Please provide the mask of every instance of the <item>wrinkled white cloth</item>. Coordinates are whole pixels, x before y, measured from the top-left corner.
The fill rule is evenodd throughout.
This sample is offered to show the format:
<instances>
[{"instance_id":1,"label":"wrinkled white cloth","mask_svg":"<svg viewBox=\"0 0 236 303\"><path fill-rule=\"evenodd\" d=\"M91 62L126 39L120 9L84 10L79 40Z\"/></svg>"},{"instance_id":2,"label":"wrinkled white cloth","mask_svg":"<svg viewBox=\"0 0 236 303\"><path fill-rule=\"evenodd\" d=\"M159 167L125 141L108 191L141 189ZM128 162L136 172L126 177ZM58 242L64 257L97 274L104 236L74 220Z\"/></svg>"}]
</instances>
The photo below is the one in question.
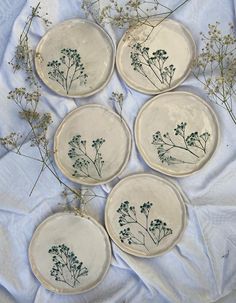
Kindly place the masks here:
<instances>
[{"instance_id":1,"label":"wrinkled white cloth","mask_svg":"<svg viewBox=\"0 0 236 303\"><path fill-rule=\"evenodd\" d=\"M91 291L81 295L67 296L56 295L44 289L36 279L31 271L28 259L28 246L35 228L48 216L60 209L61 193L62 189L56 179L52 177L48 171L44 171L32 195L28 195L40 169L39 164L32 160L20 157L12 153L1 152L0 169L0 303L126 303L206 303L213 302L231 293L229 297L218 302L236 303L236 294L231 292L236 288L236 161L235 157L236 143L236 127L229 117L228 113L221 108L210 103L218 115L221 129L221 138L219 147L211 162L195 175L178 180L169 178L181 187L187 197L188 223L183 238L173 250L162 256L151 259L145 259L134 257L123 252L116 245L112 244L113 252L112 264L107 275L102 283ZM30 9L30 5L35 5L36 1L15 1L5 0L0 10L1 39L0 56L0 105L0 135L3 136L12 131L24 131L26 126L17 116L17 108L5 98L11 89L25 85L22 73L13 74L8 62L12 58L18 38ZM64 116L77 106L90 103L97 103L115 107L109 100L112 91L123 92L125 96L123 115L132 132L135 118L139 109L150 97L136 92L126 87L115 71L111 80L107 87L93 97L74 100L58 96L42 85L43 95L41 109L52 113L54 122L51 131L51 137ZM199 31L206 32L208 24L219 20L223 29L227 30L228 22L235 22L235 0L191 0L171 17L188 26L200 50L201 47ZM49 13L50 19L54 25L69 18L84 17L80 7L80 0L41 0L42 9ZM145 171L158 174L147 167L133 144L132 156L129 163L119 179L132 173ZM105 199L96 198L88 205L87 212L103 224ZM34 20L30 34L34 48L47 30L39 20ZM207 99L198 82L191 76L176 90L189 90ZM109 184L96 188L97 193L107 194L119 178ZM107 30L116 44L122 34L108 26ZM38 153L26 143L22 148L34 156ZM176 0L169 0L164 3L173 8L182 1Z\"/></svg>"}]
</instances>

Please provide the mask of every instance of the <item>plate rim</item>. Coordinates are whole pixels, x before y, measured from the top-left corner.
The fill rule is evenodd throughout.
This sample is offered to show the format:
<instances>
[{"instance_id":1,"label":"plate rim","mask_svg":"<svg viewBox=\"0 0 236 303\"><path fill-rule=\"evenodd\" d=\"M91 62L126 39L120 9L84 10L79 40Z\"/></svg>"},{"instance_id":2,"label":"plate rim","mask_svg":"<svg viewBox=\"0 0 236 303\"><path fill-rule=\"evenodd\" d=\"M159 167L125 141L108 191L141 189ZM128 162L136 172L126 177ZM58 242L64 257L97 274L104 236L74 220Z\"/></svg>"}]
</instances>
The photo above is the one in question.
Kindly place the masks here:
<instances>
[{"instance_id":1,"label":"plate rim","mask_svg":"<svg viewBox=\"0 0 236 303\"><path fill-rule=\"evenodd\" d=\"M96 23L90 20L83 18L70 18L56 24L49 29L40 39L37 45L34 53L34 57L33 59L37 75L39 78L48 89L55 94L63 97L74 98L86 98L90 96L94 95L99 92L106 87L109 82L111 79L114 72L115 65L116 51L116 45L110 35L106 30ZM49 35L51 31L55 29L58 25L66 24L67 23L74 22L74 21L91 24L103 33L109 42L112 48L112 59L110 72L105 82L95 90L92 91L84 94L72 95L57 92L47 85L46 81L42 78L40 76L38 70L38 61L37 63L38 58L37 57L40 53L38 50L41 45L43 39Z\"/></svg>"},{"instance_id":2,"label":"plate rim","mask_svg":"<svg viewBox=\"0 0 236 303\"><path fill-rule=\"evenodd\" d=\"M106 180L98 182L92 183L92 184L85 181L80 181L80 178L78 178L79 182L74 178L72 176L68 176L64 171L66 171L61 166L59 163L57 155L57 144L58 146L57 138L61 129L66 121L71 116L76 112L82 109L91 107L104 109L105 110L114 115L120 120L121 120L120 116L115 112L108 107L106 106L95 103L90 103L92 104L83 105L78 107L67 113L57 128L57 129L54 135L53 144L53 148L54 160L61 173L68 179L74 183L89 186L93 186L102 185L107 183L111 181L120 175L124 170L128 164L128 163L130 159L132 148L132 138L130 129L128 125L124 119L122 119L121 123L124 128L125 128L127 135L128 140L127 153L124 163L118 173L114 175L110 178Z\"/></svg>"},{"instance_id":3,"label":"plate rim","mask_svg":"<svg viewBox=\"0 0 236 303\"><path fill-rule=\"evenodd\" d=\"M180 187L173 182L164 177L161 177L152 173L148 173L142 172L140 173L133 173L120 180L112 189L108 195L107 198L105 209L104 220L105 218L105 226L108 234L111 239L121 250L130 255L137 257L149 259L161 256L167 253L173 249L181 240L186 229L187 225L188 212L187 211L187 201L185 201L185 197ZM115 190L120 186L120 184L130 179L134 178L135 177L151 177L163 182L172 188L176 194L178 198L183 211L182 218L183 216L183 224L182 229L175 241L172 244L169 248L161 252L157 252L157 253L150 255L146 255L141 253L131 252L130 251L130 250L123 247L116 237L113 237L113 233L111 231L108 221L108 210L110 202L110 198Z\"/></svg>"},{"instance_id":4,"label":"plate rim","mask_svg":"<svg viewBox=\"0 0 236 303\"><path fill-rule=\"evenodd\" d=\"M171 22L175 24L181 25L189 37L191 41L191 43L193 47L193 56L191 61L190 62L190 67L183 78L175 85L169 88L163 90L157 91L159 90L153 91L138 88L129 83L123 75L122 71L121 70L119 62L120 54L122 47L123 41L128 33L130 31L136 27L134 26L127 30L122 36L118 44L116 51L116 58L115 62L118 73L125 83L131 88L138 92L149 95L156 95L165 93L170 91L178 87L179 86L187 79L191 72L192 68L191 66L195 59L196 59L197 53L197 48L195 40L193 38L192 34L188 28L182 23L173 19L168 17L160 23L169 22ZM151 18L154 20L161 20L161 18Z\"/></svg>"},{"instance_id":5,"label":"plate rim","mask_svg":"<svg viewBox=\"0 0 236 303\"><path fill-rule=\"evenodd\" d=\"M208 165L210 161L216 153L219 147L219 146L221 139L220 126L218 117L216 113L210 105L202 98L196 94L191 92L185 91L170 91L172 92L168 92L158 95L157 95L148 100L140 109L136 117L134 125L134 138L135 144L141 156L144 161L150 168L167 176L178 178L182 178L193 175L199 172L200 170ZM139 144L137 139L138 135L138 120L139 120L143 110L151 104L155 99L160 98L167 95L172 95L174 94L181 94L191 96L197 99L201 103L207 107L212 115L214 121L216 126L217 134L217 138L214 149L208 160L201 166L192 172L179 174L166 172L163 170L159 168L154 167L154 165L150 164L146 156L142 153L142 149Z\"/></svg>"},{"instance_id":6,"label":"plate rim","mask_svg":"<svg viewBox=\"0 0 236 303\"><path fill-rule=\"evenodd\" d=\"M54 293L64 295L74 295L84 293L89 291L93 289L99 285L103 281L107 274L110 268L112 257L111 243L108 235L105 228L96 220L92 217L86 214L83 214L83 216L76 214L72 211L60 211L48 216L34 229L32 237L28 246L28 259L30 264L31 272L32 272L34 276L44 288ZM39 277L42 277L38 270L32 255L32 246L36 236L39 234L40 230L44 225L46 223L52 219L62 215L73 215L84 218L92 222L103 234L105 243L106 243L107 251L108 262L104 272L100 280L92 286L90 288L82 290L83 291L76 290L71 292L63 290L59 290L55 287L51 287L50 284L45 281L41 281Z\"/></svg>"}]
</instances>

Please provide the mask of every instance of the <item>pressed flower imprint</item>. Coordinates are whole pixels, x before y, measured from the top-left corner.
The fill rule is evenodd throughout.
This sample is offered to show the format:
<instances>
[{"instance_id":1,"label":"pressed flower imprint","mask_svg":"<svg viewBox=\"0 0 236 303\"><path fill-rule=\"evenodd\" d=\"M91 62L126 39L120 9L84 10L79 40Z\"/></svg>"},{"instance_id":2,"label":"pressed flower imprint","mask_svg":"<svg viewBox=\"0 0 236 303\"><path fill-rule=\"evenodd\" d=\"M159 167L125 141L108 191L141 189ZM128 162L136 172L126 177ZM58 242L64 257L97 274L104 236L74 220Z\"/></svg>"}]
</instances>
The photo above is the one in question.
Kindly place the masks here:
<instances>
[{"instance_id":1,"label":"pressed flower imprint","mask_svg":"<svg viewBox=\"0 0 236 303\"><path fill-rule=\"evenodd\" d=\"M49 70L48 75L50 79L58 83L66 92L68 95L74 81L78 81L82 85L86 85L88 76L85 72L85 68L84 65L81 61L81 57L76 49L64 48L59 52L63 55L57 60L53 60L48 62L47 66Z\"/></svg>"},{"instance_id":2,"label":"pressed flower imprint","mask_svg":"<svg viewBox=\"0 0 236 303\"><path fill-rule=\"evenodd\" d=\"M144 77L154 86L159 90L162 88L159 86L164 86L168 88L171 86L172 81L176 69L173 64L169 65L166 65L166 62L169 58L165 50L160 49L156 51L151 54L149 52L149 47L144 47L139 43L135 43L132 47L133 51L130 53L131 63L133 67L134 71L136 71Z\"/></svg>"},{"instance_id":3,"label":"pressed flower imprint","mask_svg":"<svg viewBox=\"0 0 236 303\"><path fill-rule=\"evenodd\" d=\"M62 244L57 246L53 246L49 249L48 253L52 255L52 260L54 264L50 272L50 275L55 278L56 281L59 281L68 285L73 288L74 288L81 282L78 280L82 277L87 276L89 271L88 271L87 267L83 266L83 262L79 261L77 256L64 244Z\"/></svg>"},{"instance_id":4,"label":"pressed flower imprint","mask_svg":"<svg viewBox=\"0 0 236 303\"><path fill-rule=\"evenodd\" d=\"M102 172L105 161L103 160L102 153L100 150L102 146L105 142L105 138L98 138L92 141L91 146L93 150L93 154L89 153L87 149L87 141L85 140L78 134L73 137L71 141L68 142L70 149L68 153L69 158L73 159L74 161L73 165L74 171L72 175L75 177L88 177L96 180L102 178Z\"/></svg>"},{"instance_id":5,"label":"pressed flower imprint","mask_svg":"<svg viewBox=\"0 0 236 303\"><path fill-rule=\"evenodd\" d=\"M186 133L187 122L182 122L178 124L174 130L174 136L181 138L181 143L176 143L172 136L168 132L162 135L160 131L158 131L153 135L153 139L152 144L156 147L158 156L162 163L167 163L168 165L181 164L185 163L190 164L195 164L203 155L207 153L207 143L210 137L210 132L205 132L200 135L197 131L193 132L188 135ZM182 159L177 158L171 153L176 150L180 150L184 151ZM190 155L194 159L191 161L184 159L186 154Z\"/></svg>"},{"instance_id":6,"label":"pressed flower imprint","mask_svg":"<svg viewBox=\"0 0 236 303\"><path fill-rule=\"evenodd\" d=\"M153 204L148 201L148 202L143 203L140 207L139 211L142 216L143 214L144 220L140 220L137 215L137 212L135 206L130 205L129 201L124 201L120 206L117 211L120 215L119 220L120 227L127 226L127 227L120 231L119 235L122 243L126 242L130 245L136 245L145 247L148 251L147 240L154 244L152 245L158 246L161 241L166 237L172 234L172 229L168 227L166 223L159 219L155 219L150 222L149 215ZM134 226L139 229L137 231L132 231Z\"/></svg>"}]
</instances>

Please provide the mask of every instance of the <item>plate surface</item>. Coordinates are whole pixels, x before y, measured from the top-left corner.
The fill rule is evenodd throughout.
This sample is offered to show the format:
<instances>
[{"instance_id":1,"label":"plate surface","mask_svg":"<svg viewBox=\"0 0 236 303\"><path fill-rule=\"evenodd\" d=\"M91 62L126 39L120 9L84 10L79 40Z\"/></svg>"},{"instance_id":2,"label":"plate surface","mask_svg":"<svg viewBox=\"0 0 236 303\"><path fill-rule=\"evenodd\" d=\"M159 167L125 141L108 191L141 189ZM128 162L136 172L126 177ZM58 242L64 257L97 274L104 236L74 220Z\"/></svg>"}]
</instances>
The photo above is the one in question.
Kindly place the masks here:
<instances>
[{"instance_id":1,"label":"plate surface","mask_svg":"<svg viewBox=\"0 0 236 303\"><path fill-rule=\"evenodd\" d=\"M160 19L154 19L149 22L153 25L157 25L151 32L150 26L144 25L130 29L124 35L119 43L117 50L116 64L119 73L126 83L135 90L148 94L156 94L170 90L176 87L185 80L191 70L191 66L196 54L196 47L193 39L189 31L181 24L170 19L166 19L160 23Z\"/></svg>"},{"instance_id":2,"label":"plate surface","mask_svg":"<svg viewBox=\"0 0 236 303\"><path fill-rule=\"evenodd\" d=\"M154 257L170 250L180 239L185 227L186 219L186 213L184 201L179 191L173 184L166 180L151 174L137 174L125 178L118 183L109 194L105 211L105 218L106 228L113 241L124 251L133 255L143 257Z\"/></svg>"},{"instance_id":3,"label":"plate surface","mask_svg":"<svg viewBox=\"0 0 236 303\"><path fill-rule=\"evenodd\" d=\"M38 226L32 238L29 248L29 259L33 273L43 286L52 292L64 294L78 294L90 290L99 284L103 279L109 268L111 259L111 251L109 239L103 227L91 218L86 216L82 217L74 214L65 212L63 213L58 213L49 217Z\"/></svg>"},{"instance_id":4,"label":"plate surface","mask_svg":"<svg viewBox=\"0 0 236 303\"><path fill-rule=\"evenodd\" d=\"M55 92L63 96L74 97L86 97L94 94L103 88L108 82L113 72L115 57L115 47L111 39L103 29L94 23L83 19L71 19L57 25L47 32L40 41L36 49L35 64L38 75L47 86Z\"/></svg>"},{"instance_id":5,"label":"plate surface","mask_svg":"<svg viewBox=\"0 0 236 303\"><path fill-rule=\"evenodd\" d=\"M121 173L128 161L131 149L131 135L127 125L117 114L105 107L95 104L79 107L67 115L56 132L54 140L54 154L56 164L65 176L74 182L87 185L103 184L111 180Z\"/></svg>"},{"instance_id":6,"label":"plate surface","mask_svg":"<svg viewBox=\"0 0 236 303\"><path fill-rule=\"evenodd\" d=\"M199 97L193 94L186 92L173 92L163 94L153 98L142 107L136 119L135 126L135 138L137 147L146 163L153 169L168 175L178 177L189 175L201 169L208 161L212 156L218 144L219 138L219 127L217 117L209 105Z\"/></svg>"}]
</instances>

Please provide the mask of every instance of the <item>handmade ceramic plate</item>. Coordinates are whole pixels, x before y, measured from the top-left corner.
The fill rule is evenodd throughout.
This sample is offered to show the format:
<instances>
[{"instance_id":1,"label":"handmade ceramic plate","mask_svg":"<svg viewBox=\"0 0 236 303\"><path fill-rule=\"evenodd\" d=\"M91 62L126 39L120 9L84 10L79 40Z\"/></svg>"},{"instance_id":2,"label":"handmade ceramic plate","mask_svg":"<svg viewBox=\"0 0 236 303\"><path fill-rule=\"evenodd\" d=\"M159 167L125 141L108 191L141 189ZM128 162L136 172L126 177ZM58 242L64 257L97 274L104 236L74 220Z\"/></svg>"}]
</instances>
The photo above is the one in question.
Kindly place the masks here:
<instances>
[{"instance_id":1,"label":"handmade ceramic plate","mask_svg":"<svg viewBox=\"0 0 236 303\"><path fill-rule=\"evenodd\" d=\"M168 19L162 21L159 19L153 19L149 21L151 25L157 25L154 29L146 25L137 26L128 30L122 38L118 45L116 61L118 72L127 84L134 89L143 93L152 94L156 94L170 90L177 86L186 79L191 69L191 66L196 54L196 46L190 33L181 23Z\"/></svg>"},{"instance_id":2,"label":"handmade ceramic plate","mask_svg":"<svg viewBox=\"0 0 236 303\"><path fill-rule=\"evenodd\" d=\"M201 169L209 160L212 156L217 146L219 139L219 127L216 115L208 104L199 97L191 93L185 92L174 92L163 94L153 98L142 107L136 119L135 126L135 138L138 149L146 163L152 168L165 174L172 176L179 177L189 175Z\"/></svg>"},{"instance_id":3,"label":"handmade ceramic plate","mask_svg":"<svg viewBox=\"0 0 236 303\"><path fill-rule=\"evenodd\" d=\"M111 259L111 251L109 239L103 227L90 217L85 216L83 217L70 213L63 212L53 215L48 218L39 225L34 234L29 247L29 259L33 273L43 286L52 292L64 294L78 294L90 290L99 284L103 279L109 268Z\"/></svg>"},{"instance_id":4,"label":"handmade ceramic plate","mask_svg":"<svg viewBox=\"0 0 236 303\"><path fill-rule=\"evenodd\" d=\"M166 180L150 174L137 174L125 178L116 185L108 196L105 212L105 220L107 231L114 242L123 250L133 255L143 257L153 257L164 253L170 250L180 239L185 227L186 219L186 213L184 201L179 191L173 184Z\"/></svg>"},{"instance_id":5,"label":"handmade ceramic plate","mask_svg":"<svg viewBox=\"0 0 236 303\"><path fill-rule=\"evenodd\" d=\"M131 136L127 125L117 114L105 107L95 104L79 107L67 115L59 127L55 135L54 142L54 152L56 164L64 174L67 177L74 182L87 185L103 184L111 180L121 173L128 161L131 148Z\"/></svg>"},{"instance_id":6,"label":"handmade ceramic plate","mask_svg":"<svg viewBox=\"0 0 236 303\"><path fill-rule=\"evenodd\" d=\"M83 19L72 19L59 24L48 31L40 41L36 49L35 64L38 75L47 86L55 92L61 95L71 97L85 97L94 94L100 90L108 83L113 71L115 56L115 47L111 39L103 29L94 23Z\"/></svg>"}]
</instances>

